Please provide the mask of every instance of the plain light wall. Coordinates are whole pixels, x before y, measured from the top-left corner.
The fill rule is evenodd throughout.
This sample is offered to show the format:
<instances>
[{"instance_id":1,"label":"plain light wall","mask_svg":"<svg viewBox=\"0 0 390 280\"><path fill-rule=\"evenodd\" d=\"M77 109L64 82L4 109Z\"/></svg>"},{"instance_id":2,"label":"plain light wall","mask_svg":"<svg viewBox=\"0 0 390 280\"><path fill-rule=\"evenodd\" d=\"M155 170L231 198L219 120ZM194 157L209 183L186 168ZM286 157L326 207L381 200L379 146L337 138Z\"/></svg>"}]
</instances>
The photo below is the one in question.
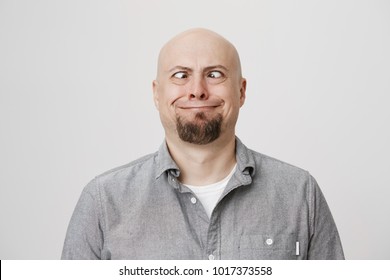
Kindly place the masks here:
<instances>
[{"instance_id":1,"label":"plain light wall","mask_svg":"<svg viewBox=\"0 0 390 280\"><path fill-rule=\"evenodd\" d=\"M248 147L310 171L320 184L336 221L347 259L390 259L390 206L389 149L390 51L390 2L383 0L280 1L248 0L155 1L79 0L68 1L38 0L34 1L0 0L0 259L59 259L69 220L83 187L96 175L157 150L164 137L158 114L153 104L151 83L154 78L158 52L163 43L179 32L192 27L206 27L219 33L235 44L241 56L244 76L248 79L247 100L241 111L236 133Z\"/></svg>"}]
</instances>

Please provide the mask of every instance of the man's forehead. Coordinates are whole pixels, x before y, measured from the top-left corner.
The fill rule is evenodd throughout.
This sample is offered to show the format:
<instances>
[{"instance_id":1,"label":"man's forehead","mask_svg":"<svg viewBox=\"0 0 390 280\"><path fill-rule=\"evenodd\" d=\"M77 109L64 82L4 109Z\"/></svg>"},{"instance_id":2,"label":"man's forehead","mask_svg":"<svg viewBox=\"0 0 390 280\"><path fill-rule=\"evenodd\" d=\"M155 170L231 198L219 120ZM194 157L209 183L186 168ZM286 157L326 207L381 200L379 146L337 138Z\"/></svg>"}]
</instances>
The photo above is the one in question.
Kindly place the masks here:
<instances>
[{"instance_id":1,"label":"man's forehead","mask_svg":"<svg viewBox=\"0 0 390 280\"><path fill-rule=\"evenodd\" d=\"M227 68L240 67L240 64L238 54L234 46L224 38L218 34L212 31L204 29L195 29L186 31L176 36L166 43L160 52L158 65L160 70L164 69L165 71L178 65L190 68L202 68L209 67L213 65L222 65Z\"/></svg>"},{"instance_id":2,"label":"man's forehead","mask_svg":"<svg viewBox=\"0 0 390 280\"><path fill-rule=\"evenodd\" d=\"M161 55L160 59L164 66L171 67L175 65L181 65L189 67L193 67L196 65L202 66L204 67L214 65L223 65L227 66L233 63L234 54L231 49L226 46L223 46L219 44L213 44L210 42L205 41L201 42L194 42L194 44L180 44L180 43L169 46Z\"/></svg>"},{"instance_id":3,"label":"man's forehead","mask_svg":"<svg viewBox=\"0 0 390 280\"><path fill-rule=\"evenodd\" d=\"M221 66L227 68L231 68L234 62L231 56L227 54L220 52L212 52L208 50L184 52L174 51L167 55L163 57L161 61L162 67L166 70L170 69L174 67L180 67L184 68L186 67L191 69L200 68L205 68L215 66Z\"/></svg>"}]
</instances>

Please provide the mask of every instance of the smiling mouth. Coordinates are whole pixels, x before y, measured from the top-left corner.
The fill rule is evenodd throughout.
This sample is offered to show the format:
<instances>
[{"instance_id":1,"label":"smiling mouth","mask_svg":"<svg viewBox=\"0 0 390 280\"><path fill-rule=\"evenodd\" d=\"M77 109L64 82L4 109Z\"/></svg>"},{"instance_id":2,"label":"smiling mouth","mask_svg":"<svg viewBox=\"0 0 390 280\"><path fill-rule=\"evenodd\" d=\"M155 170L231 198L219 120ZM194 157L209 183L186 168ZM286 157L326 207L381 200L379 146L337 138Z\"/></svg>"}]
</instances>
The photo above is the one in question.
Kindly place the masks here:
<instances>
[{"instance_id":1,"label":"smiling mouth","mask_svg":"<svg viewBox=\"0 0 390 280\"><path fill-rule=\"evenodd\" d=\"M201 101L203 102L195 101L187 102L189 101L185 102L179 102L175 105L178 109L189 110L200 111L207 110L211 110L221 106L224 103L220 101Z\"/></svg>"},{"instance_id":2,"label":"smiling mouth","mask_svg":"<svg viewBox=\"0 0 390 280\"><path fill-rule=\"evenodd\" d=\"M219 107L219 105L215 106L182 106L178 107L179 109L192 110L208 110L213 109Z\"/></svg>"}]
</instances>

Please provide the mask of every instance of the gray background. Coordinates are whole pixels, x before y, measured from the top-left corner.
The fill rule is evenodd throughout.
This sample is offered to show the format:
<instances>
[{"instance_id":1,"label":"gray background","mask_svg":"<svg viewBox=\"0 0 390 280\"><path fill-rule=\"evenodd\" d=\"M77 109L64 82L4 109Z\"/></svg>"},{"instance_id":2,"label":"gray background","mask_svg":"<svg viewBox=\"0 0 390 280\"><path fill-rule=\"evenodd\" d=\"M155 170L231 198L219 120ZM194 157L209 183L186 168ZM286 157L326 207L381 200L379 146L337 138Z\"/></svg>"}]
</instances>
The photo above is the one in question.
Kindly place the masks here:
<instances>
[{"instance_id":1,"label":"gray background","mask_svg":"<svg viewBox=\"0 0 390 280\"><path fill-rule=\"evenodd\" d=\"M244 76L248 79L247 101L241 111L237 133L246 145L253 149L310 171L319 183L327 199L339 229L347 259L390 259L390 206L389 149L390 39L390 2L377 0L279 1L244 0L240 1L215 0L189 1L113 1L80 0L56 1L0 0L0 259L59 259L67 225L82 188L96 175L158 149L163 140L163 132L152 99L151 81L155 76L155 62L160 47L168 38L190 27L205 27L215 30L233 42L241 55Z\"/></svg>"}]
</instances>

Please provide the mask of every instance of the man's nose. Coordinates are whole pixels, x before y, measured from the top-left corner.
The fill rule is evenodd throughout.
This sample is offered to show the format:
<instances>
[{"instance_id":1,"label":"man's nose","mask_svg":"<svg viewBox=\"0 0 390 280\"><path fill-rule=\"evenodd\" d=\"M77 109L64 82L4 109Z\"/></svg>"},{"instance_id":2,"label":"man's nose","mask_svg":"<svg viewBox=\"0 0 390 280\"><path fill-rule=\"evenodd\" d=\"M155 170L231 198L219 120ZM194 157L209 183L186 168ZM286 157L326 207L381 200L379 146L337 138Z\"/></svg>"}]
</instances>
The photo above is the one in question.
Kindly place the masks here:
<instances>
[{"instance_id":1,"label":"man's nose","mask_svg":"<svg viewBox=\"0 0 390 280\"><path fill-rule=\"evenodd\" d=\"M189 89L189 99L197 99L204 100L208 99L209 95L207 89L206 80L205 82L204 78L198 77L194 77L193 81L192 79L191 85Z\"/></svg>"}]
</instances>

